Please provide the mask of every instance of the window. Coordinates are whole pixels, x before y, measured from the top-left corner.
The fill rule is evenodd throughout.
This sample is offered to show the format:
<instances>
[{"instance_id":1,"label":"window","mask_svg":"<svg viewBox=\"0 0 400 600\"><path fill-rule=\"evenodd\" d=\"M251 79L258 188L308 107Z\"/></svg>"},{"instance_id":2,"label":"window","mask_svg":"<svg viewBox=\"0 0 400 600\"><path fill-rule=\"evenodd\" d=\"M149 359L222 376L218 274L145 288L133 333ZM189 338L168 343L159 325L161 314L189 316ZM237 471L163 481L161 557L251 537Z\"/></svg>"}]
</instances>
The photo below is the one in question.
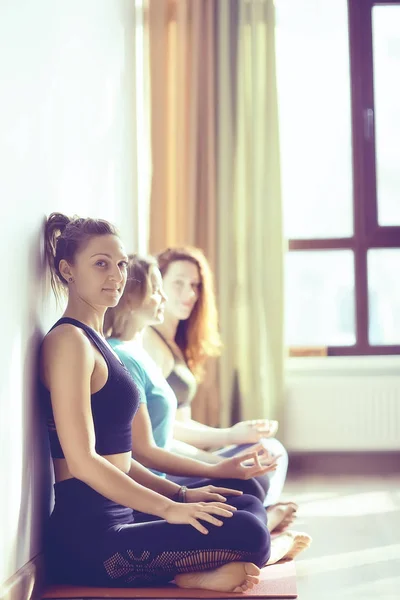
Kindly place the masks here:
<instances>
[{"instance_id":1,"label":"window","mask_svg":"<svg viewBox=\"0 0 400 600\"><path fill-rule=\"evenodd\" d=\"M281 140L282 185L285 233L289 241L286 268L286 342L291 347L323 347L331 355L400 354L400 86L397 82L400 71L400 0L276 0L278 92Z\"/></svg>"}]
</instances>

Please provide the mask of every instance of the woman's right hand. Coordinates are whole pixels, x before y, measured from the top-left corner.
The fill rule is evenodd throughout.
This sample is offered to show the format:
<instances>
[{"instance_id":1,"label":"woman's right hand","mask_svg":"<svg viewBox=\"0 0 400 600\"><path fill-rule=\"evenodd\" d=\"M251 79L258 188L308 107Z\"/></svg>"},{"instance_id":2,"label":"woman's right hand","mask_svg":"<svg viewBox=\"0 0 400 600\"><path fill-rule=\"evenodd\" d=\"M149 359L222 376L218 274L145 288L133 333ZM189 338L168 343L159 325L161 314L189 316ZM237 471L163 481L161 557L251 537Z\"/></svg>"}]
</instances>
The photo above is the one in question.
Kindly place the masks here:
<instances>
[{"instance_id":1,"label":"woman's right hand","mask_svg":"<svg viewBox=\"0 0 400 600\"><path fill-rule=\"evenodd\" d=\"M201 523L204 521L220 527L223 525L223 520L216 518L214 515L221 517L231 517L236 510L236 508L225 503L214 502L180 503L174 502L166 509L163 517L169 524L187 524L192 526L203 534L208 534L208 529Z\"/></svg>"},{"instance_id":2,"label":"woman's right hand","mask_svg":"<svg viewBox=\"0 0 400 600\"><path fill-rule=\"evenodd\" d=\"M212 465L212 477L219 478L227 478L247 480L253 477L258 477L268 472L276 470L277 466L277 461L280 456L274 456L268 452L262 444L257 444L249 448L230 458L226 458L217 464Z\"/></svg>"}]
</instances>

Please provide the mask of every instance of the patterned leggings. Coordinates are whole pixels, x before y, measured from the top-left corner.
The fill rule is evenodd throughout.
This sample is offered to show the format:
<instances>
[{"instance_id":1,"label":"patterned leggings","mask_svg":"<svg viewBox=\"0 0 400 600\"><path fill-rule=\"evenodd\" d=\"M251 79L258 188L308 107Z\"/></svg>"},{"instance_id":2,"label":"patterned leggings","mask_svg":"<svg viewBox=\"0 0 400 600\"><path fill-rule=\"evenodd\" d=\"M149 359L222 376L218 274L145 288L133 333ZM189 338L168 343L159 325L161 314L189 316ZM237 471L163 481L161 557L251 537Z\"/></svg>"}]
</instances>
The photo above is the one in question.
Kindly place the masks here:
<instances>
[{"instance_id":1,"label":"patterned leggings","mask_svg":"<svg viewBox=\"0 0 400 600\"><path fill-rule=\"evenodd\" d=\"M79 480L69 479L55 485L55 508L50 518L46 535L45 550L48 580L55 583L118 587L129 587L164 584L172 580L176 574L213 569L233 561L250 561L262 567L270 556L270 538L266 523L265 509L257 499L251 496L232 497L227 500L238 509L231 518L226 518L220 527L207 523L208 535L203 535L190 525L174 525L156 517L131 510L107 499Z\"/></svg>"}]
</instances>

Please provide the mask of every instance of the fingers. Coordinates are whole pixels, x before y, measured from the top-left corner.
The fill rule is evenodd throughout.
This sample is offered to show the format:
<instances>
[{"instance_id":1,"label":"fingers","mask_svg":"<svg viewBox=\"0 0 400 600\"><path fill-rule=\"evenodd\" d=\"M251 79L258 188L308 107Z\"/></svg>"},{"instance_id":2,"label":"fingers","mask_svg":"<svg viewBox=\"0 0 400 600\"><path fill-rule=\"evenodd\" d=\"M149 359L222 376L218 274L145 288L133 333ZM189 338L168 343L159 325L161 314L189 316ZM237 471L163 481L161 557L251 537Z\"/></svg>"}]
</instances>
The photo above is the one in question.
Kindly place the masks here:
<instances>
[{"instance_id":1,"label":"fingers","mask_svg":"<svg viewBox=\"0 0 400 600\"><path fill-rule=\"evenodd\" d=\"M278 421L271 421L271 428L270 435L273 436L277 433L279 426L279 425Z\"/></svg>"},{"instance_id":2,"label":"fingers","mask_svg":"<svg viewBox=\"0 0 400 600\"><path fill-rule=\"evenodd\" d=\"M261 444L253 446L257 451L258 446L262 446L258 454L258 462L262 465L272 465L283 455L281 454L277 455L273 455ZM255 461L247 458L244 462L242 458L242 462L253 464Z\"/></svg>"},{"instance_id":3,"label":"fingers","mask_svg":"<svg viewBox=\"0 0 400 600\"><path fill-rule=\"evenodd\" d=\"M238 463L242 463L251 459L255 460L254 459L254 456L258 453L254 452L247 452L240 455L234 457L233 462Z\"/></svg>"},{"instance_id":4,"label":"fingers","mask_svg":"<svg viewBox=\"0 0 400 600\"><path fill-rule=\"evenodd\" d=\"M228 488L210 486L210 492L212 492L216 494L224 494L228 495L239 496L243 494L243 492L242 491ZM224 497L224 501L226 500Z\"/></svg>"},{"instance_id":5,"label":"fingers","mask_svg":"<svg viewBox=\"0 0 400 600\"><path fill-rule=\"evenodd\" d=\"M255 420L247 421L246 424L256 431L259 437L273 437L276 433L278 429L279 425L278 421L274 420L263 419L259 420Z\"/></svg>"},{"instance_id":6,"label":"fingers","mask_svg":"<svg viewBox=\"0 0 400 600\"><path fill-rule=\"evenodd\" d=\"M275 463L274 465L270 465L265 467L260 468L254 467L247 468L246 472L247 478L256 477L258 477L275 470L277 466Z\"/></svg>"},{"instance_id":7,"label":"fingers","mask_svg":"<svg viewBox=\"0 0 400 600\"><path fill-rule=\"evenodd\" d=\"M198 511L200 512L195 513L194 517L197 519L200 519L216 526L222 526L224 522L220 520L215 517L211 514L204 512L202 512Z\"/></svg>"},{"instance_id":8,"label":"fingers","mask_svg":"<svg viewBox=\"0 0 400 600\"><path fill-rule=\"evenodd\" d=\"M189 520L189 524L191 525L197 530L201 533L206 535L207 533L208 535L208 529L205 527L198 521L194 518L192 518Z\"/></svg>"},{"instance_id":9,"label":"fingers","mask_svg":"<svg viewBox=\"0 0 400 600\"><path fill-rule=\"evenodd\" d=\"M248 424L254 427L261 426L268 426L269 424L269 420L267 419L260 419L256 420L252 420L245 422Z\"/></svg>"},{"instance_id":10,"label":"fingers","mask_svg":"<svg viewBox=\"0 0 400 600\"><path fill-rule=\"evenodd\" d=\"M208 529L201 524L198 519L205 521L216 526L222 526L224 522L213 515L216 515L227 518L232 517L234 512L237 510L236 507L220 503L197 503L198 508L188 522L191 525L201 533L206 534L208 533Z\"/></svg>"},{"instance_id":11,"label":"fingers","mask_svg":"<svg viewBox=\"0 0 400 600\"><path fill-rule=\"evenodd\" d=\"M220 503L209 503L201 508L201 512L205 512L215 514L226 517L231 517L233 513L238 509L229 505L224 504Z\"/></svg>"},{"instance_id":12,"label":"fingers","mask_svg":"<svg viewBox=\"0 0 400 600\"><path fill-rule=\"evenodd\" d=\"M281 455L270 456L269 458L265 459L263 459L260 461L262 466L273 466L277 467L278 465L278 459L283 455L279 454Z\"/></svg>"},{"instance_id":13,"label":"fingers","mask_svg":"<svg viewBox=\"0 0 400 600\"><path fill-rule=\"evenodd\" d=\"M252 477L257 477L262 475L268 472L276 470L277 464L275 461L271 463L264 466L257 462L257 463L250 466L243 465L243 469L245 477L245 479L249 479Z\"/></svg>"},{"instance_id":14,"label":"fingers","mask_svg":"<svg viewBox=\"0 0 400 600\"><path fill-rule=\"evenodd\" d=\"M245 463L250 461L250 464L255 464L261 466L260 459L265 463L268 459L270 463L274 459L270 453L264 448L258 452L256 451L251 452L247 452L247 453L237 457L235 457L237 463Z\"/></svg>"},{"instance_id":15,"label":"fingers","mask_svg":"<svg viewBox=\"0 0 400 600\"><path fill-rule=\"evenodd\" d=\"M207 500L211 502L226 502L226 498L225 497L220 495L220 494L208 492L208 495Z\"/></svg>"}]
</instances>

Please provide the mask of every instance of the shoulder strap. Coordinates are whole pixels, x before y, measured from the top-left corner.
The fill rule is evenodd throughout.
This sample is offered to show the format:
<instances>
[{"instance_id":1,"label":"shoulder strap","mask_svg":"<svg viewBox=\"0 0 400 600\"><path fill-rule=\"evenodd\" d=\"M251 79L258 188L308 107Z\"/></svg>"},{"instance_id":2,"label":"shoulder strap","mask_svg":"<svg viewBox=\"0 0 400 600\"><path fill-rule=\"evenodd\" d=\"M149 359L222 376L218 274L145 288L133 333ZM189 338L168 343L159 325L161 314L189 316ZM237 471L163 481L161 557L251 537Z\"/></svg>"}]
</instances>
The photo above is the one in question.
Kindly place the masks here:
<instances>
[{"instance_id":1,"label":"shoulder strap","mask_svg":"<svg viewBox=\"0 0 400 600\"><path fill-rule=\"evenodd\" d=\"M167 339L166 339L162 333L155 328L151 326L151 329L159 336L169 349L176 358L177 356L174 350L171 346Z\"/></svg>"},{"instance_id":2,"label":"shoulder strap","mask_svg":"<svg viewBox=\"0 0 400 600\"><path fill-rule=\"evenodd\" d=\"M51 331L60 325L65 324L70 324L79 328L82 329L93 344L100 352L108 365L109 365L109 357L113 354L111 350L107 344L95 330L89 326L82 322L73 318L67 317L63 317L58 320L53 326L50 330Z\"/></svg>"},{"instance_id":3,"label":"shoulder strap","mask_svg":"<svg viewBox=\"0 0 400 600\"><path fill-rule=\"evenodd\" d=\"M153 327L151 327L152 330L158 334L158 335L164 342L172 354L175 359L180 362L186 363L182 353L178 353L173 346L171 346L167 339L166 339L162 333Z\"/></svg>"}]
</instances>

